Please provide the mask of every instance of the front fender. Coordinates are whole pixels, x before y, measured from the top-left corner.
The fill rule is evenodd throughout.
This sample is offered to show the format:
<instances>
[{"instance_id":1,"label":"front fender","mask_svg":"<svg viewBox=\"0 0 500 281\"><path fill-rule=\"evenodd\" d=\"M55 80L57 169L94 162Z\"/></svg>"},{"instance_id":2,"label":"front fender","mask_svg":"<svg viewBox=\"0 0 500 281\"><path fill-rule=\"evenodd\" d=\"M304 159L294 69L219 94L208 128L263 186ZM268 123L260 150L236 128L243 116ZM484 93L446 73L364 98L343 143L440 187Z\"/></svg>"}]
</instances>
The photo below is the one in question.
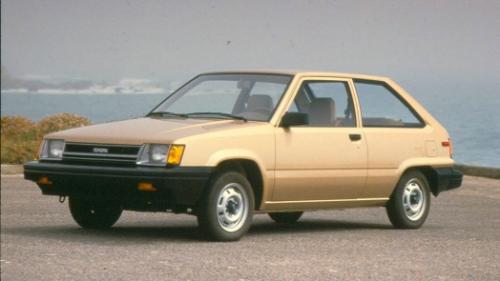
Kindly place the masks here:
<instances>
[{"instance_id":1,"label":"front fender","mask_svg":"<svg viewBox=\"0 0 500 281\"><path fill-rule=\"evenodd\" d=\"M220 164L225 161L232 160L248 160L254 162L257 166L262 176L262 198L260 206L257 206L258 209L261 209L264 203L271 198L274 187L275 174L274 169L270 170L267 170L266 167L270 167L264 161L261 157L251 151L243 149L227 149L219 151L212 154L209 159L207 165L212 167L216 167Z\"/></svg>"},{"instance_id":2,"label":"front fender","mask_svg":"<svg viewBox=\"0 0 500 281\"><path fill-rule=\"evenodd\" d=\"M249 150L241 149L226 149L217 151L210 155L208 161L206 165L212 167L214 167L223 162L228 160L237 159L242 159L254 161L258 166L262 173L266 170L264 170L265 165L260 157L255 153Z\"/></svg>"}]
</instances>

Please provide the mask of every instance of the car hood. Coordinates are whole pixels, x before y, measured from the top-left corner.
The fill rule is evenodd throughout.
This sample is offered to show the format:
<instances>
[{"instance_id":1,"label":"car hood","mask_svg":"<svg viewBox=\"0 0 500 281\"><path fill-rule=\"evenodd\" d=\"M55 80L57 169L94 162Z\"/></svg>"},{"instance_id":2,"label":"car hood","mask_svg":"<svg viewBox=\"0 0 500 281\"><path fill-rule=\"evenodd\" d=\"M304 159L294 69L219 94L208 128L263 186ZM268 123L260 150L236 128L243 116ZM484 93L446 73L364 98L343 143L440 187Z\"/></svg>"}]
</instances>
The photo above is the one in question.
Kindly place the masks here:
<instances>
[{"instance_id":1,"label":"car hood","mask_svg":"<svg viewBox=\"0 0 500 281\"><path fill-rule=\"evenodd\" d=\"M124 144L139 145L145 143L172 143L181 138L218 131L236 128L260 126L267 124L263 122L247 122L239 120L220 120L191 118L185 119L162 119L145 117L141 118L100 124L66 130L47 135L46 138L59 139L63 139L67 142L75 142L117 144Z\"/></svg>"}]
</instances>

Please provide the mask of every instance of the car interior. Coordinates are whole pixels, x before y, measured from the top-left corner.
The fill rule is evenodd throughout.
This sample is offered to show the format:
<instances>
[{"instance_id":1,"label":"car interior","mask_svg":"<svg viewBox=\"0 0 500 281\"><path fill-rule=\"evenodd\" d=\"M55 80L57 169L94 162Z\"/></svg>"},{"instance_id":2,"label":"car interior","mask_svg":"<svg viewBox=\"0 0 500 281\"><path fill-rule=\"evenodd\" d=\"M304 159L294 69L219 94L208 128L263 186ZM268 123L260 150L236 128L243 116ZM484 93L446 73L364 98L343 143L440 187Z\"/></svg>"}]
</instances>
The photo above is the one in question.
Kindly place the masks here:
<instances>
[{"instance_id":1,"label":"car interior","mask_svg":"<svg viewBox=\"0 0 500 281\"><path fill-rule=\"evenodd\" d=\"M245 111L238 115L240 115L249 119L265 120L270 116L274 108L272 99L269 95L255 94L248 97L248 102L247 100Z\"/></svg>"},{"instance_id":2,"label":"car interior","mask_svg":"<svg viewBox=\"0 0 500 281\"><path fill-rule=\"evenodd\" d=\"M308 116L309 124L304 126L327 127L355 127L355 122L352 98L348 97L346 102L346 106L343 111L344 115L342 116L337 116L336 102L333 98L327 97L316 97L306 83L297 95L289 111L294 112L306 113Z\"/></svg>"}]
</instances>

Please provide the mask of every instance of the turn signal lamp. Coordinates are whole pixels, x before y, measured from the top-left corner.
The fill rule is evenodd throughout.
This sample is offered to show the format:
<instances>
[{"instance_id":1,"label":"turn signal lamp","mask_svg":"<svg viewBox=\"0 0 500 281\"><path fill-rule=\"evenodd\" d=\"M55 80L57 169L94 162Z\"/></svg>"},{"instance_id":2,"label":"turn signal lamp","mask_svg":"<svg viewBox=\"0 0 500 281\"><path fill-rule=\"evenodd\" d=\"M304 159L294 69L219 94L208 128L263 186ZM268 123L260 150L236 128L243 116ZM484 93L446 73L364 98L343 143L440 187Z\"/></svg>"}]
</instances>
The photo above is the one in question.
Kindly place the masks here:
<instances>
[{"instance_id":1,"label":"turn signal lamp","mask_svg":"<svg viewBox=\"0 0 500 281\"><path fill-rule=\"evenodd\" d=\"M41 185L52 185L52 181L49 180L48 177L42 177L38 179L37 183Z\"/></svg>"},{"instance_id":2,"label":"turn signal lamp","mask_svg":"<svg viewBox=\"0 0 500 281\"><path fill-rule=\"evenodd\" d=\"M140 182L142 183L138 183L137 188L138 190L143 191L152 192L156 191L156 189L153 185L152 183Z\"/></svg>"},{"instance_id":3,"label":"turn signal lamp","mask_svg":"<svg viewBox=\"0 0 500 281\"><path fill-rule=\"evenodd\" d=\"M181 162L185 146L183 145L171 145L168 153L167 164L170 165L179 165Z\"/></svg>"}]
</instances>

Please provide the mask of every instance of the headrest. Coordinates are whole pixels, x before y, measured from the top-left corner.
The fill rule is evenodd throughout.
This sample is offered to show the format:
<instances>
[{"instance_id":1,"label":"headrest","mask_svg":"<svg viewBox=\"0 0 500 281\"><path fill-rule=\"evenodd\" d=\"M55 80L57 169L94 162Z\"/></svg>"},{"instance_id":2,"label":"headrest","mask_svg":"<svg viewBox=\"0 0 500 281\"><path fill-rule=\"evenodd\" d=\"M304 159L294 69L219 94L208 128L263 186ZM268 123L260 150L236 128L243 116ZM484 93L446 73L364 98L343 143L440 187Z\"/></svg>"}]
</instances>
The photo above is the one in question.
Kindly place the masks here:
<instances>
[{"instance_id":1,"label":"headrest","mask_svg":"<svg viewBox=\"0 0 500 281\"><path fill-rule=\"evenodd\" d=\"M254 111L257 109L272 111L273 107L273 102L271 97L267 95L253 95L249 97L247 105L247 110L245 111Z\"/></svg>"},{"instance_id":2,"label":"headrest","mask_svg":"<svg viewBox=\"0 0 500 281\"><path fill-rule=\"evenodd\" d=\"M326 125L330 126L335 124L336 119L335 112L335 103L333 99L329 98L315 98L312 102L309 109L309 123L312 125Z\"/></svg>"}]
</instances>

